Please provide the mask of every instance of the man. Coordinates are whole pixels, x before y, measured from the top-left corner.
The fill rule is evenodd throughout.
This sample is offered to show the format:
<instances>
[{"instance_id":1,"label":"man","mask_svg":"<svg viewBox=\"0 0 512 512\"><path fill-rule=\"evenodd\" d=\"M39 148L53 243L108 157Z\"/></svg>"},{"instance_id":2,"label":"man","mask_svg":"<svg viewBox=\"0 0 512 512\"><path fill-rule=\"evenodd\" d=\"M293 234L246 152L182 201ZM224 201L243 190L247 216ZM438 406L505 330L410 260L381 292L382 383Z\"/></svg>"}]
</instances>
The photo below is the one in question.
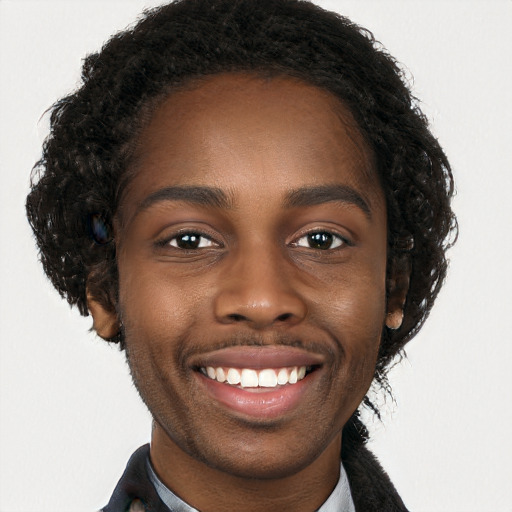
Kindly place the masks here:
<instances>
[{"instance_id":1,"label":"man","mask_svg":"<svg viewBox=\"0 0 512 512\"><path fill-rule=\"evenodd\" d=\"M43 267L57 289L85 315L91 312L98 335L125 348L133 379L155 422L151 442L134 454L105 511L136 510L390 510L407 510L385 473L364 445L368 437L357 411L373 379L385 386L388 364L424 323L447 271L444 253L456 222L449 206L453 185L448 160L429 130L393 60L375 46L370 36L346 19L302 1L266 1L184 0L151 11L136 27L114 37L100 52L85 59L82 88L54 106L51 133L35 173L26 209L39 245Z\"/></svg>"}]
</instances>

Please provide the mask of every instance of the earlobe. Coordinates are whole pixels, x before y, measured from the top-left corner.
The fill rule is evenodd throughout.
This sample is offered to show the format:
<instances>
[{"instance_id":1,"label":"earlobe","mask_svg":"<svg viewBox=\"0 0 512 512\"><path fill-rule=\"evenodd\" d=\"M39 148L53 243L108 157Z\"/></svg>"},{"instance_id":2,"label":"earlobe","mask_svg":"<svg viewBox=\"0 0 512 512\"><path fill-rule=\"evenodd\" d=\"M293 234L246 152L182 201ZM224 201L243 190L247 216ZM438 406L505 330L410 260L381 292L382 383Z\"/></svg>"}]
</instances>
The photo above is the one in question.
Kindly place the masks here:
<instances>
[{"instance_id":1,"label":"earlobe","mask_svg":"<svg viewBox=\"0 0 512 512\"><path fill-rule=\"evenodd\" d=\"M387 311L385 324L389 329L396 330L400 328L403 322L404 316L404 310L410 282L410 264L406 258L398 258L393 263L391 275L387 281L387 291L388 295L387 304Z\"/></svg>"},{"instance_id":2,"label":"earlobe","mask_svg":"<svg viewBox=\"0 0 512 512\"><path fill-rule=\"evenodd\" d=\"M87 291L87 305L90 313L93 318L93 328L100 337L107 340L114 338L119 333L120 323L116 312L107 309L95 299Z\"/></svg>"},{"instance_id":3,"label":"earlobe","mask_svg":"<svg viewBox=\"0 0 512 512\"><path fill-rule=\"evenodd\" d=\"M403 309L398 309L391 312L388 312L386 316L386 322L385 322L387 327L393 330L396 330L400 328L402 324L403 320L404 312L403 314Z\"/></svg>"}]
</instances>

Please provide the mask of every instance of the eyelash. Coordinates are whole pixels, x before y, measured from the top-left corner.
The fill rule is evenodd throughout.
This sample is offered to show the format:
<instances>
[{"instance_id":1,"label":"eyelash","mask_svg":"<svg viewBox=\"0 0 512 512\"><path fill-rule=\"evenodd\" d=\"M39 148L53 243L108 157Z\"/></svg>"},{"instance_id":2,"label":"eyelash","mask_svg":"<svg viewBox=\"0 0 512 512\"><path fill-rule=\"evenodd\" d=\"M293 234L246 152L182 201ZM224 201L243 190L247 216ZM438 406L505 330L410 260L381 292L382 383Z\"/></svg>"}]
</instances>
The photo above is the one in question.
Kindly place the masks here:
<instances>
[{"instance_id":1,"label":"eyelash","mask_svg":"<svg viewBox=\"0 0 512 512\"><path fill-rule=\"evenodd\" d=\"M349 239L327 229L323 230L315 230L304 234L292 242L292 246L299 247L305 247L314 250L331 251L348 246L353 245ZM323 243L324 241L331 242L331 244L336 244L334 247L330 246L328 248L312 247L308 244L316 241L311 238L316 236L318 243ZM300 245L299 242L304 239L309 246ZM319 235L322 238L318 239Z\"/></svg>"},{"instance_id":2,"label":"eyelash","mask_svg":"<svg viewBox=\"0 0 512 512\"><path fill-rule=\"evenodd\" d=\"M167 237L163 239L156 242L156 245L163 248L169 246L170 246L177 250L190 251L194 251L217 246L217 247L221 247L222 245L212 239L212 237L198 231L191 230L189 231L183 231L179 233L175 234L171 237ZM177 240L181 238L182 240L187 238L192 239L199 239L199 245L196 247L179 247ZM205 240L209 244L201 246L201 245ZM193 245L193 241L189 240Z\"/></svg>"},{"instance_id":3,"label":"eyelash","mask_svg":"<svg viewBox=\"0 0 512 512\"><path fill-rule=\"evenodd\" d=\"M326 229L327 230L317 230L306 233L289 244L293 247L305 247L312 250L331 251L347 246L353 245L350 240L338 234ZM211 237L198 231L190 231L184 231L156 242L158 247L162 247L170 246L177 250L190 251L195 251L215 247L223 247ZM193 245L190 247L180 247L177 240L181 238L186 244L187 240ZM330 246L326 248L318 247L311 247L311 243L319 245L327 242ZM305 240L307 245L301 245L300 240ZM311 237L317 237L316 240ZM197 246L193 246L197 243Z\"/></svg>"}]
</instances>

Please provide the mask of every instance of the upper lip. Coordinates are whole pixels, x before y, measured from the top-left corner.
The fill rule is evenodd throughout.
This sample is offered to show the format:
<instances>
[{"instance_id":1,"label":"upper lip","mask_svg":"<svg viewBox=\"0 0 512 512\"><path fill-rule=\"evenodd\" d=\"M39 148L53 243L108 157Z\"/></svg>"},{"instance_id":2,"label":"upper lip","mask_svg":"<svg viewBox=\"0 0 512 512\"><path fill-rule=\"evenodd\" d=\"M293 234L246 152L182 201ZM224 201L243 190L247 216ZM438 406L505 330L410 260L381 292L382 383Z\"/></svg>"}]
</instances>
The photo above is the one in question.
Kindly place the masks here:
<instances>
[{"instance_id":1,"label":"upper lip","mask_svg":"<svg viewBox=\"0 0 512 512\"><path fill-rule=\"evenodd\" d=\"M276 345L272 346L235 346L216 350L198 355L192 362L192 366L197 368L210 366L215 367L249 368L256 369L275 368L301 366L315 366L323 364L325 361L324 357L319 354L310 352L300 348Z\"/></svg>"}]
</instances>

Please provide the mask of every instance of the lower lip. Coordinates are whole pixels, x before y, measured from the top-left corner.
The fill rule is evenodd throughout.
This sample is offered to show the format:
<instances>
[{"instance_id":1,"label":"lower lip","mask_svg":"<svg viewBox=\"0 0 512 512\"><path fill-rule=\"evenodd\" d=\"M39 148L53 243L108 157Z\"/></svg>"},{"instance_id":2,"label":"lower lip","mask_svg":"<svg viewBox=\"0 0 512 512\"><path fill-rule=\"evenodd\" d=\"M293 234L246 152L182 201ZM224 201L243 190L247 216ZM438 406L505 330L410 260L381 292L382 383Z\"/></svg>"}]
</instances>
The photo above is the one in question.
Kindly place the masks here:
<instances>
[{"instance_id":1,"label":"lower lip","mask_svg":"<svg viewBox=\"0 0 512 512\"><path fill-rule=\"evenodd\" d=\"M297 407L307 389L311 383L311 379L315 372L306 376L305 378L294 384L284 385L275 389L261 388L253 388L245 389L218 382L205 376L201 373L197 372L198 377L206 388L208 393L216 400L228 408L241 414L255 418L270 419L274 419Z\"/></svg>"}]
</instances>

